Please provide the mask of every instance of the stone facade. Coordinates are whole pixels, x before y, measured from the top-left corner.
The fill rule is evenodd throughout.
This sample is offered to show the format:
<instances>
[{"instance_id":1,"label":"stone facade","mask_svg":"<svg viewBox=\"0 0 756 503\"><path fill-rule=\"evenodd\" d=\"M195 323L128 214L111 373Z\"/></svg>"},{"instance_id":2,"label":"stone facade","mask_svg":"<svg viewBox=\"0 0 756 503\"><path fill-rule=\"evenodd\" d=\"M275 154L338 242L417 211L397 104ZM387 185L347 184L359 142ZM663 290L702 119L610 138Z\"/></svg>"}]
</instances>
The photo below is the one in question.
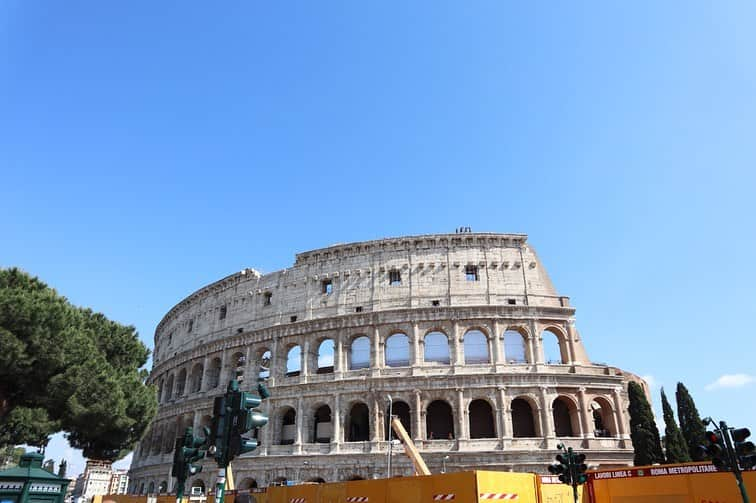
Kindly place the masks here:
<instances>
[{"instance_id":1,"label":"stone facade","mask_svg":"<svg viewBox=\"0 0 756 503\"><path fill-rule=\"evenodd\" d=\"M249 268L200 289L173 308L156 328L154 364L149 380L158 388L160 407L152 426L136 450L130 471L132 492L146 492L149 487L172 489L170 473L174 440L183 427L209 425L214 397L223 393L241 355L246 361L244 389L252 389L258 376L266 377L273 396L263 404L271 422L260 431L262 447L234 461L235 478L241 489L284 481L335 481L386 476L388 400L390 394L393 414L401 418L432 471L440 471L444 457L447 470L488 469L543 472L554 456L559 442L584 450L593 466L624 466L632 463L627 412L626 381L641 379L617 368L590 362L575 324L575 312L567 297L559 295L525 235L477 233L460 233L395 238L333 246L299 254L291 268L263 275ZM393 458L393 474L412 474L411 464L398 449ZM212 488L215 466L209 462L192 484ZM269 372L260 368L270 360Z\"/></svg>"}]
</instances>

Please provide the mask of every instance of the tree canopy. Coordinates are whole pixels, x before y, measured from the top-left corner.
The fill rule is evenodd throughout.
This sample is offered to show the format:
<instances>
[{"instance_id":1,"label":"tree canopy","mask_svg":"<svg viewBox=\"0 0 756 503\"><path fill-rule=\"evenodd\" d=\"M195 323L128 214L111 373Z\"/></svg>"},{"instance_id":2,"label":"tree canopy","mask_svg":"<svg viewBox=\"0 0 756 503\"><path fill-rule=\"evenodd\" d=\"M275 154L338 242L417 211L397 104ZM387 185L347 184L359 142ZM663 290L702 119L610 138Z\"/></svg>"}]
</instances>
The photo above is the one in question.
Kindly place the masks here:
<instances>
[{"instance_id":1,"label":"tree canopy","mask_svg":"<svg viewBox=\"0 0 756 503\"><path fill-rule=\"evenodd\" d=\"M687 444L688 452L691 458L697 461L702 459L699 448L706 443L705 438L706 430L692 397L683 383L677 382L676 398L680 428Z\"/></svg>"},{"instance_id":2,"label":"tree canopy","mask_svg":"<svg viewBox=\"0 0 756 503\"><path fill-rule=\"evenodd\" d=\"M675 420L674 414L662 387L661 394L663 413L665 424L665 447L667 463L679 463L691 461L686 442Z\"/></svg>"},{"instance_id":3,"label":"tree canopy","mask_svg":"<svg viewBox=\"0 0 756 503\"><path fill-rule=\"evenodd\" d=\"M0 445L26 444L44 446L52 433L64 431L72 447L83 449L86 458L115 460L126 454L147 428L156 411L157 406L154 388L145 384L147 372L139 369L147 362L149 350L139 339L134 327L122 325L88 309L75 306L41 281L16 268L0 269L0 365Z\"/></svg>"},{"instance_id":4,"label":"tree canopy","mask_svg":"<svg viewBox=\"0 0 756 503\"><path fill-rule=\"evenodd\" d=\"M659 433L651 407L641 386L635 382L630 381L628 386L631 439L634 450L634 465L650 465L656 463L664 463L665 459L662 451Z\"/></svg>"}]
</instances>

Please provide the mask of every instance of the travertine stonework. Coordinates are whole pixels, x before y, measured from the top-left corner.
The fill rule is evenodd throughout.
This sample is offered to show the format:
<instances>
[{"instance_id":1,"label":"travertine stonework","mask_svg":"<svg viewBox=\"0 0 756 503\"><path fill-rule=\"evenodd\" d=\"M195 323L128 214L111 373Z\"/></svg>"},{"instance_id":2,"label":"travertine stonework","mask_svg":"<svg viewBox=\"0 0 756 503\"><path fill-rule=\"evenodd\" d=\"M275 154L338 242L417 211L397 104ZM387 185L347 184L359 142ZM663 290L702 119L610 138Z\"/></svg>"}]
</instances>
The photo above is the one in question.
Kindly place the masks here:
<instances>
[{"instance_id":1,"label":"travertine stonework","mask_svg":"<svg viewBox=\"0 0 756 503\"><path fill-rule=\"evenodd\" d=\"M131 467L131 492L145 492L151 487L174 487L170 475L174 440L183 427L209 425L213 398L223 392L240 356L247 358L243 389L253 389L263 356L271 356L269 384L273 396L263 404L271 422L261 431L262 448L233 462L237 485L262 487L278 481L324 480L329 481L386 476L388 395L393 398L392 412L401 418L432 470L492 469L543 472L555 455L558 442L585 450L592 465L629 465L632 461L627 412L626 380L639 378L617 368L590 362L574 322L575 309L557 292L525 235L468 232L395 238L333 246L298 254L293 267L263 275L249 268L202 288L172 308L156 328L154 364L149 380L158 387L160 407L151 429L137 448ZM217 469L210 461L192 482L211 489ZM398 445L393 460L393 474L412 474L411 466Z\"/></svg>"}]
</instances>

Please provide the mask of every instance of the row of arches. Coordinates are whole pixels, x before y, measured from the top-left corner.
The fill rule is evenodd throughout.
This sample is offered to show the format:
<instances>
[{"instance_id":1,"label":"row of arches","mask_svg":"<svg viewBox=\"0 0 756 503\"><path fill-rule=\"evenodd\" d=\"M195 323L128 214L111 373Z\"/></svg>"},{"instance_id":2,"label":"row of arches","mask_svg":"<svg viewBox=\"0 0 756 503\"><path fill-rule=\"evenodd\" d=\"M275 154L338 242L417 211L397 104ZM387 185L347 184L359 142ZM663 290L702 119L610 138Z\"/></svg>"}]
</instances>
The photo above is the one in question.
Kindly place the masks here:
<instances>
[{"instance_id":1,"label":"row of arches","mask_svg":"<svg viewBox=\"0 0 756 503\"><path fill-rule=\"evenodd\" d=\"M372 440L375 426L369 406L365 403L357 401L345 411L343 429L335 432L332 410L328 404L321 404L307 412L302 413L309 415L298 422L296 408L289 406L280 407L275 413L273 420L281 427L275 428L276 436L273 440L275 444L284 445L299 443L361 442ZM424 440L457 439L460 433L454 408L445 399L431 401L423 412L425 425ZM497 438L502 435L498 430L495 407L486 399L479 398L469 402L465 412L467 424L466 436L470 439ZM538 407L531 398L517 397L510 402L508 410L511 420L511 436L515 438L544 437L538 415ZM571 397L559 396L551 404L554 433L556 437L575 437L583 434L577 403ZM603 398L595 398L590 405L591 422L588 426L596 436L616 436L616 424L613 417L614 411L609 401ZM392 404L391 414L399 419L411 437L420 438L412 419L412 410L407 402L399 400ZM384 437L388 439L389 413L386 409L383 423Z\"/></svg>"},{"instance_id":2,"label":"row of arches","mask_svg":"<svg viewBox=\"0 0 756 503\"><path fill-rule=\"evenodd\" d=\"M216 356L209 360L206 368L204 362L196 362L186 367L182 368L176 373L171 373L165 378L158 379L158 399L159 403L165 403L175 398L179 398L188 394L211 390L221 387L225 371L225 376L232 376L240 359L244 357L244 353L236 352L230 356L224 366L220 357Z\"/></svg>"}]
</instances>

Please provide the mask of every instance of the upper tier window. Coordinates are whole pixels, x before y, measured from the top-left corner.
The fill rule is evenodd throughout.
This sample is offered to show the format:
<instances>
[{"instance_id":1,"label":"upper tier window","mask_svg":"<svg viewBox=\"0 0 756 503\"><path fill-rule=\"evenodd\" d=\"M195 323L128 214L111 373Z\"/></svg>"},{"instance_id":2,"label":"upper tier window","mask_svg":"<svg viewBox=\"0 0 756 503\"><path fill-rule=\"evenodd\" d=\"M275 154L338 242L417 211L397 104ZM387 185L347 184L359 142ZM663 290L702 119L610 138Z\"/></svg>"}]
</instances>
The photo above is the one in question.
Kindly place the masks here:
<instances>
[{"instance_id":1,"label":"upper tier window","mask_svg":"<svg viewBox=\"0 0 756 503\"><path fill-rule=\"evenodd\" d=\"M389 282L390 286L396 286L401 285L401 272L398 270L393 270L389 271Z\"/></svg>"},{"instance_id":2,"label":"upper tier window","mask_svg":"<svg viewBox=\"0 0 756 503\"><path fill-rule=\"evenodd\" d=\"M479 275L478 266L474 265L468 265L465 269L466 280L469 281L478 281L479 279Z\"/></svg>"}]
</instances>

